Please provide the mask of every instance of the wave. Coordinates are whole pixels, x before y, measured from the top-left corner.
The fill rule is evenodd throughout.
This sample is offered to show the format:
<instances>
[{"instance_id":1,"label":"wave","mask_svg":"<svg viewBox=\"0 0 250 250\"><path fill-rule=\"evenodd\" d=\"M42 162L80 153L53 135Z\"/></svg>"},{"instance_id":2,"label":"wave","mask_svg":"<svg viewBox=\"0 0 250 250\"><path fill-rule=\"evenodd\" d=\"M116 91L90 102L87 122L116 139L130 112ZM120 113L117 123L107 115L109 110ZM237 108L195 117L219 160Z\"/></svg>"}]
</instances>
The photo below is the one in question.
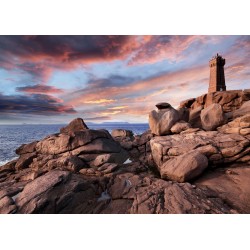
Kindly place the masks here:
<instances>
[{"instance_id":1,"label":"wave","mask_svg":"<svg viewBox=\"0 0 250 250\"><path fill-rule=\"evenodd\" d=\"M2 161L0 161L0 167L13 160L15 160L19 157L16 157Z\"/></svg>"}]
</instances>

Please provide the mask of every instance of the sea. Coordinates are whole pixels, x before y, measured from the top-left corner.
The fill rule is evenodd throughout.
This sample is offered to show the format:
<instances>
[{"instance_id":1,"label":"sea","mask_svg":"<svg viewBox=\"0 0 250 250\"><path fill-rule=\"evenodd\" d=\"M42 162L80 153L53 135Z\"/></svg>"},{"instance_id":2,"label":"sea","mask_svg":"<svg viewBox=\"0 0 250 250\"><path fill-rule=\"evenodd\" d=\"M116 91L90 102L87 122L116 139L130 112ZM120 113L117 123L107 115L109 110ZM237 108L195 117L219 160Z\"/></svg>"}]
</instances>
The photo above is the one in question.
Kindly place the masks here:
<instances>
[{"instance_id":1,"label":"sea","mask_svg":"<svg viewBox=\"0 0 250 250\"><path fill-rule=\"evenodd\" d=\"M66 126L66 124L60 124L38 125L30 125L27 124L23 125L0 125L0 166L1 166L14 159L18 157L17 156L14 150L23 144L30 143L37 140L40 140L51 134L58 133L62 127ZM134 124L120 123L122 124L117 123L113 124L111 122L106 124L88 124L89 129L107 129L110 133L114 129L123 129L132 130L135 135L141 134L150 128L149 127L148 124Z\"/></svg>"}]
</instances>

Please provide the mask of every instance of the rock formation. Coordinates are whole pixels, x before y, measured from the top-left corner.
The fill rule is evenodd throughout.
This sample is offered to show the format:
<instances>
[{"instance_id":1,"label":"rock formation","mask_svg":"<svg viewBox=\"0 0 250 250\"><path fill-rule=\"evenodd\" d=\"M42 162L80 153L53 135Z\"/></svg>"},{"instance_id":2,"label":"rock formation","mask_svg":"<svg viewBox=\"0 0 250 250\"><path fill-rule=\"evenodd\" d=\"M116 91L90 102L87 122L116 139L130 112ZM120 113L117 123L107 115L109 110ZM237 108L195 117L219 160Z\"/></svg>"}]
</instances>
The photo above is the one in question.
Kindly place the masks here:
<instances>
[{"instance_id":1,"label":"rock formation","mask_svg":"<svg viewBox=\"0 0 250 250\"><path fill-rule=\"evenodd\" d=\"M111 134L106 130L94 130L87 127L83 120L79 118L74 120L57 134L50 135L41 140L22 145L15 151L20 157L0 167L0 213L177 213L250 213L250 191L249 187L250 175L250 124L249 91L223 91L204 95L200 97L182 102L178 111L167 103L157 103L158 111L152 111L149 115L149 122L151 130L146 131L140 135L133 135L132 131L121 129L114 130Z\"/></svg>"},{"instance_id":2,"label":"rock formation","mask_svg":"<svg viewBox=\"0 0 250 250\"><path fill-rule=\"evenodd\" d=\"M209 131L211 131L215 129L219 126L225 123L226 123L227 119L224 113L221 105L216 103L214 103L210 105L202 110L201 111L200 115L201 123L203 129Z\"/></svg>"},{"instance_id":3,"label":"rock formation","mask_svg":"<svg viewBox=\"0 0 250 250\"><path fill-rule=\"evenodd\" d=\"M149 114L149 125L152 133L156 135L166 135L170 133L170 130L173 125L180 119L179 114L179 112L173 108L170 104L166 103L160 103L155 105L158 109L158 111L152 110Z\"/></svg>"},{"instance_id":4,"label":"rock formation","mask_svg":"<svg viewBox=\"0 0 250 250\"><path fill-rule=\"evenodd\" d=\"M196 109L198 107L206 108L207 107L213 103L217 103L221 105L223 109L224 112L230 112L238 109L246 102L250 100L250 89L246 89L244 90L237 90L221 91L210 93L205 94L196 98L192 98L181 102L180 104L180 108L184 108L185 107L192 110Z\"/></svg>"}]
</instances>

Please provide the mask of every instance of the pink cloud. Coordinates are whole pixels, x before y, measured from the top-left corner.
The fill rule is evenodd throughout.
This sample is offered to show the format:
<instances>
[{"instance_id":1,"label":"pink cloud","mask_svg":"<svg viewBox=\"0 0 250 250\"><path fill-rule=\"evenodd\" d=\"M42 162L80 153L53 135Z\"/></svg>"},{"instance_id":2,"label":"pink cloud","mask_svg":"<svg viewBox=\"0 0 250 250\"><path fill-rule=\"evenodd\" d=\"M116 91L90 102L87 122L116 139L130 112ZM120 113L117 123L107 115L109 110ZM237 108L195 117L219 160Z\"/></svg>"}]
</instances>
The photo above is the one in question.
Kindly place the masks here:
<instances>
[{"instance_id":1,"label":"pink cloud","mask_svg":"<svg viewBox=\"0 0 250 250\"><path fill-rule=\"evenodd\" d=\"M26 93L35 94L39 93L44 94L59 94L63 93L63 90L59 89L55 87L46 85L38 84L37 85L29 86L19 87L15 89L18 91L24 92Z\"/></svg>"}]
</instances>

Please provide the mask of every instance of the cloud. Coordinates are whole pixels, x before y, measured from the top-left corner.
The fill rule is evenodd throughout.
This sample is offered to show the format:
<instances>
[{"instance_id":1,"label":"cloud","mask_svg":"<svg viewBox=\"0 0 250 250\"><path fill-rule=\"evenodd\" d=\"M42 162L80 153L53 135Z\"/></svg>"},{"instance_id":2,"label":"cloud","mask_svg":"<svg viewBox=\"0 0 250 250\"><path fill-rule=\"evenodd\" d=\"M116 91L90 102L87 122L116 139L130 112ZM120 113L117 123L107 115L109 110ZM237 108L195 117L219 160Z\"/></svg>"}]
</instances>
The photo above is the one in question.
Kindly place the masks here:
<instances>
[{"instance_id":1,"label":"cloud","mask_svg":"<svg viewBox=\"0 0 250 250\"><path fill-rule=\"evenodd\" d=\"M53 97L48 95L37 94L33 94L28 96L18 95L14 96L4 95L0 93L0 114L12 113L13 114L22 114L45 115L49 115L68 114L72 114L76 113L72 106L62 104L62 100Z\"/></svg>"},{"instance_id":2,"label":"cloud","mask_svg":"<svg viewBox=\"0 0 250 250\"><path fill-rule=\"evenodd\" d=\"M46 114L46 107L55 109L49 113L74 112L74 108L79 112L83 112L89 119L103 117L115 118L120 117L126 118L132 116L136 118L144 116L152 109L157 102L165 101L177 106L180 100L197 96L207 91L209 78L208 56L216 49L222 50L227 62L225 67L226 81L229 90L234 85L248 87L247 79L249 78L250 36L235 37L217 36L0 36L0 66L9 72L8 83L4 83L8 88L8 93L13 93L9 87L12 80L19 79L19 82L14 83L16 90L28 96L18 95L12 97L13 101L8 104L5 109L21 111L22 101L27 112L39 113L39 109L35 104L36 100ZM79 67L84 67L84 74L89 74L82 85L83 89L70 89L70 82L77 74L72 73L67 90L63 91L52 85L56 78L53 74L54 71L69 71ZM8 96L1 95L0 104L5 103ZM20 84L16 89L17 83L29 83L29 86L20 87ZM66 75L57 72L59 81ZM60 99L52 98L53 94L60 94ZM95 73L107 77L97 77ZM88 65L103 63L92 67ZM117 61L122 59L122 62L112 63ZM27 102L30 101L30 109ZM14 103L16 98L18 103Z\"/></svg>"},{"instance_id":3,"label":"cloud","mask_svg":"<svg viewBox=\"0 0 250 250\"><path fill-rule=\"evenodd\" d=\"M129 62L130 65L141 63L139 64L146 63L153 63L167 59L173 61L180 59L180 55L194 42L200 39L199 36L147 36L147 39L142 40L141 45L138 50L136 50Z\"/></svg>"},{"instance_id":4,"label":"cloud","mask_svg":"<svg viewBox=\"0 0 250 250\"><path fill-rule=\"evenodd\" d=\"M225 77L227 88L247 88L249 85L248 81L249 77L250 67L249 61L250 53L250 36L239 36L241 37L237 38L235 42L225 55L226 62L225 69Z\"/></svg>"},{"instance_id":5,"label":"cloud","mask_svg":"<svg viewBox=\"0 0 250 250\"><path fill-rule=\"evenodd\" d=\"M16 90L20 92L22 92L34 94L40 94L38 93L47 94L58 94L63 93L63 90L57 88L52 86L45 85L39 84L38 84L31 86L17 87Z\"/></svg>"},{"instance_id":6,"label":"cloud","mask_svg":"<svg viewBox=\"0 0 250 250\"><path fill-rule=\"evenodd\" d=\"M198 36L0 36L0 67L9 70L22 70L41 82L46 83L54 70L71 70L83 65L101 62L106 62L118 60L127 60L129 64L140 64L151 63L167 59L172 60L180 59L182 52L188 49L194 42L203 40ZM113 79L114 81L123 83L123 79L120 75L120 79Z\"/></svg>"},{"instance_id":7,"label":"cloud","mask_svg":"<svg viewBox=\"0 0 250 250\"><path fill-rule=\"evenodd\" d=\"M111 115L115 115L121 113L121 110L117 110L113 111L109 111L100 113L105 116Z\"/></svg>"},{"instance_id":8,"label":"cloud","mask_svg":"<svg viewBox=\"0 0 250 250\"><path fill-rule=\"evenodd\" d=\"M159 102L168 102L173 106L178 107L181 100L183 100L203 94L208 89L209 75L209 68L207 64L191 68L188 68L171 72L160 73L153 76L138 80L130 79L133 82L122 85L116 85L112 82L112 86L101 85L103 81L108 82L108 78L102 79L98 79L93 83L89 83L86 88L80 89L62 97L67 104L83 110L82 111L85 115L94 116L108 116L116 120L123 120L132 119L133 121L144 120L146 121L149 111L155 108L155 104ZM82 100L91 100L97 104L97 100L109 100L110 96L116 102L111 102L103 101L102 105L90 105Z\"/></svg>"},{"instance_id":9,"label":"cloud","mask_svg":"<svg viewBox=\"0 0 250 250\"><path fill-rule=\"evenodd\" d=\"M70 70L78 67L82 64L88 64L94 62L101 62L111 60L123 55L120 52L122 45L130 37L122 36L41 36L0 36L0 68L2 68L12 72L19 71L24 72L31 76L34 82L47 83L51 75L54 70Z\"/></svg>"},{"instance_id":10,"label":"cloud","mask_svg":"<svg viewBox=\"0 0 250 250\"><path fill-rule=\"evenodd\" d=\"M167 97L169 92L176 93L180 93L180 91L186 91L190 89L197 89L197 83L194 86L194 82L198 82L201 87L203 81L207 81L208 85L209 71L209 67L206 65L201 65L201 66L179 70L173 72L161 73L157 75L136 81L132 80L133 82L122 85L114 86L108 86L110 85L100 87L100 84L93 84L89 83L87 87L71 93L68 95L63 97L67 103L76 107L80 106L84 106L85 104L94 102L97 103L101 100L111 100L108 98L112 97L111 101L112 100L116 100L116 106L130 106L132 100L138 104L138 101L143 100L142 98L151 102L152 97L159 98L160 95L164 95ZM102 101L106 106L109 102ZM100 79L96 82L102 82L102 79ZM130 102L126 101L127 97L130 101ZM104 80L108 82L105 78Z\"/></svg>"},{"instance_id":11,"label":"cloud","mask_svg":"<svg viewBox=\"0 0 250 250\"><path fill-rule=\"evenodd\" d=\"M7 67L8 68L13 67L14 62L8 59L15 57L17 62L30 62L37 63L44 61L52 65L57 63L60 68L68 67L75 62L87 62L113 60L126 54L128 50L131 50L131 46L126 45L131 38L128 36L1 36L0 41L0 48L1 54L0 61L3 67Z\"/></svg>"},{"instance_id":12,"label":"cloud","mask_svg":"<svg viewBox=\"0 0 250 250\"><path fill-rule=\"evenodd\" d=\"M115 102L117 100L109 99L99 99L97 100L88 101L84 101L81 103L92 104L106 104Z\"/></svg>"},{"instance_id":13,"label":"cloud","mask_svg":"<svg viewBox=\"0 0 250 250\"><path fill-rule=\"evenodd\" d=\"M119 110L124 109L129 107L127 106L116 106L118 107L114 107L108 108L111 110Z\"/></svg>"}]
</instances>

